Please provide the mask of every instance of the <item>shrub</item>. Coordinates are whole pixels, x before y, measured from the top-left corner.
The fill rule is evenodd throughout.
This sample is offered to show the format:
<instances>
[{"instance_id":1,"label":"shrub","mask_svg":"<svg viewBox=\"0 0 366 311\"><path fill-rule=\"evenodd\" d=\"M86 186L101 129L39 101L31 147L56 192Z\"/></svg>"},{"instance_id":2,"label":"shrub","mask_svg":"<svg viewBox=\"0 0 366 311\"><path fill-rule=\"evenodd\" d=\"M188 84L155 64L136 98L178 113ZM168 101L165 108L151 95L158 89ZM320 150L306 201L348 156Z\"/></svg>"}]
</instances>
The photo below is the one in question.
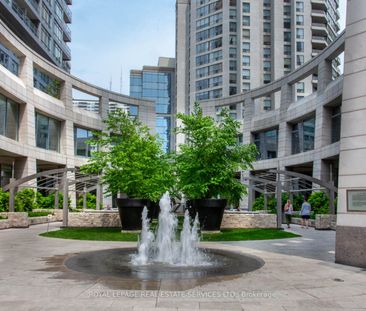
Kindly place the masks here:
<instances>
[{"instance_id":1,"label":"shrub","mask_svg":"<svg viewBox=\"0 0 366 311\"><path fill-rule=\"evenodd\" d=\"M53 209L56 207L54 206L55 200L55 193L52 193L46 196L44 196L39 192L37 192L37 204L38 208L45 209ZM58 208L61 209L63 208L63 194L61 193L59 193L59 201ZM69 206L70 204L70 198L69 200Z\"/></svg>"},{"instance_id":2,"label":"shrub","mask_svg":"<svg viewBox=\"0 0 366 311\"><path fill-rule=\"evenodd\" d=\"M32 211L28 212L28 217L33 217L48 216L49 214L53 214L50 212L30 212Z\"/></svg>"},{"instance_id":3,"label":"shrub","mask_svg":"<svg viewBox=\"0 0 366 311\"><path fill-rule=\"evenodd\" d=\"M312 212L315 214L329 214L329 200L327 196L324 192L313 192L310 196L308 200L309 204L310 202Z\"/></svg>"},{"instance_id":4,"label":"shrub","mask_svg":"<svg viewBox=\"0 0 366 311\"><path fill-rule=\"evenodd\" d=\"M18 212L26 212L30 211L35 208L37 208L36 195L35 191L32 189L25 189L18 191L15 196L15 211Z\"/></svg>"},{"instance_id":5,"label":"shrub","mask_svg":"<svg viewBox=\"0 0 366 311\"><path fill-rule=\"evenodd\" d=\"M0 187L0 212L8 212L9 206L9 194L8 192L4 192Z\"/></svg>"},{"instance_id":6,"label":"shrub","mask_svg":"<svg viewBox=\"0 0 366 311\"><path fill-rule=\"evenodd\" d=\"M95 195L91 193L87 193L86 196L86 208L89 209L96 209L96 195ZM83 209L83 194L82 197L81 195L77 201L77 209Z\"/></svg>"}]
</instances>

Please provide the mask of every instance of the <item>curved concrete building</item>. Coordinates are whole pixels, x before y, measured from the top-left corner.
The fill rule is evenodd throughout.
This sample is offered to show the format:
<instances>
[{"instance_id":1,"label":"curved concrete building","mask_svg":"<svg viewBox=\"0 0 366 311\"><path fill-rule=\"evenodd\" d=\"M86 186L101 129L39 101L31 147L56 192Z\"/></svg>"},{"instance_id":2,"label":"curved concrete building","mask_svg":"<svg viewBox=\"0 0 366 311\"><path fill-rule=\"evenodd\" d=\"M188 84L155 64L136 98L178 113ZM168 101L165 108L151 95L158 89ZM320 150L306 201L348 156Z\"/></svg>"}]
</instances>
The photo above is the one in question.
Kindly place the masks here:
<instances>
[{"instance_id":1,"label":"curved concrete building","mask_svg":"<svg viewBox=\"0 0 366 311\"><path fill-rule=\"evenodd\" d=\"M13 72L4 66L0 66L0 181L1 187L9 182L10 178L21 178L45 170L67 167L79 167L87 161L90 151L85 143L92 130L103 130L103 120L107 115L109 110L117 106L124 107L152 129L155 127L155 108L153 102L129 97L100 88L72 76L37 54L25 44L0 20L0 43L15 55L20 60L19 71ZM78 108L73 102L72 92L76 90L97 98L97 111L93 112Z\"/></svg>"},{"instance_id":2,"label":"curved concrete building","mask_svg":"<svg viewBox=\"0 0 366 311\"><path fill-rule=\"evenodd\" d=\"M254 164L254 170L243 174L247 176L259 175L274 169L301 173L338 186L336 257L337 262L363 267L366 267L366 244L364 238L366 234L366 173L365 154L366 150L364 121L366 117L366 90L364 83L366 76L366 51L364 47L366 40L366 2L359 0L348 0L346 30L335 39L333 43L315 57L291 73L268 84L245 93L225 98L201 102L204 113L217 118L221 107L228 107L232 114L242 125L242 136L239 141L256 144L260 153L258 160ZM318 76L318 89L311 94L301 99L295 97L297 82L314 75ZM344 74L336 78L332 74L332 62L344 51ZM266 111L261 110L260 99L270 96L280 99L275 102L274 110ZM249 210L255 194L255 190L250 190L247 203Z\"/></svg>"}]
</instances>

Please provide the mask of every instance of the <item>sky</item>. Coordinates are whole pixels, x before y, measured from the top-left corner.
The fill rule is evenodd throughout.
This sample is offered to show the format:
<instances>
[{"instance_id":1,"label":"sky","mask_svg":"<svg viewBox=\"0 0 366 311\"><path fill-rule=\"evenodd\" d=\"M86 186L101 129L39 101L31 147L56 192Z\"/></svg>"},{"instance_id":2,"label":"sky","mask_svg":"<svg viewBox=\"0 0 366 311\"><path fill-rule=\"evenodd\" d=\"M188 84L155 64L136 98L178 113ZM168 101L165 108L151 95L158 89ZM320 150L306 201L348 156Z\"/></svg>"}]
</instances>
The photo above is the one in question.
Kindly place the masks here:
<instances>
[{"instance_id":1,"label":"sky","mask_svg":"<svg viewBox=\"0 0 366 311\"><path fill-rule=\"evenodd\" d=\"M72 50L71 74L98 86L110 89L110 84L113 91L120 92L121 88L121 71L122 73L122 93L129 95L129 73L131 69L141 69L145 65L156 66L159 56L170 57L175 57L175 0L74 0L71 8L73 16L72 24L70 26L72 33L71 52ZM344 17L346 0L340 0L341 28L344 28Z\"/></svg>"}]
</instances>

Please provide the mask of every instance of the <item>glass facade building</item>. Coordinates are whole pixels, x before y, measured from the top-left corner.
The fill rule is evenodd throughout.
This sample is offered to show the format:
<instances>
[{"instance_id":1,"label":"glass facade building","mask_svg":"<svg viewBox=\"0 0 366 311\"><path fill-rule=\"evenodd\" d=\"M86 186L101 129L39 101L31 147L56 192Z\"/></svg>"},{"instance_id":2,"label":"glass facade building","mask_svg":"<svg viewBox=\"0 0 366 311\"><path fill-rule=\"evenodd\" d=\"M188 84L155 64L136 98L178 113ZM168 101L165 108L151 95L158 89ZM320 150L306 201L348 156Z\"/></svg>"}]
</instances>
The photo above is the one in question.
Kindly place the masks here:
<instances>
[{"instance_id":1,"label":"glass facade building","mask_svg":"<svg viewBox=\"0 0 366 311\"><path fill-rule=\"evenodd\" d=\"M130 96L154 101L156 114L155 129L161 140L164 151L168 152L174 148L172 129L172 116L174 113L174 72L175 72L173 59L165 59L159 58L159 67L144 66L143 70L132 70L130 74Z\"/></svg>"}]
</instances>

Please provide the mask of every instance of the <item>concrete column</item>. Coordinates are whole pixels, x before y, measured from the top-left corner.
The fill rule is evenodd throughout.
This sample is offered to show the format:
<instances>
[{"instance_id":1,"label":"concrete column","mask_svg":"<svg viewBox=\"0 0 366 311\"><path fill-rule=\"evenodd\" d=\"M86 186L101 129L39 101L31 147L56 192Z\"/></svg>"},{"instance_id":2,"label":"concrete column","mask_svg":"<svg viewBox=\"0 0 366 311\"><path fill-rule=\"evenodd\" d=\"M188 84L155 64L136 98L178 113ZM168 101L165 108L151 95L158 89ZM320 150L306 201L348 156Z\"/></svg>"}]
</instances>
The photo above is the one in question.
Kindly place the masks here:
<instances>
[{"instance_id":1,"label":"concrete column","mask_svg":"<svg viewBox=\"0 0 366 311\"><path fill-rule=\"evenodd\" d=\"M255 105L255 100L251 98L246 100L245 99L243 111L244 109L243 126L243 144L247 144L251 143L252 139L251 138L251 134L250 130L251 128L251 121L254 115Z\"/></svg>"},{"instance_id":2,"label":"concrete column","mask_svg":"<svg viewBox=\"0 0 366 311\"><path fill-rule=\"evenodd\" d=\"M331 81L332 81L332 65L331 61L327 60L325 60L321 62L318 67L318 90L317 88L318 93L323 92Z\"/></svg>"},{"instance_id":3,"label":"concrete column","mask_svg":"<svg viewBox=\"0 0 366 311\"><path fill-rule=\"evenodd\" d=\"M294 94L293 89L294 89L293 85L287 84L286 84L281 87L281 99L280 108L281 112L286 112L291 103L294 101ZM280 114L283 115L283 113Z\"/></svg>"},{"instance_id":4,"label":"concrete column","mask_svg":"<svg viewBox=\"0 0 366 311\"><path fill-rule=\"evenodd\" d=\"M365 46L366 38L366 0L352 0L347 3L347 13L344 67L343 99L341 120L342 124L340 146L338 207L336 238L336 262L366 268L366 245L365 241L366 231L366 203L363 198L366 194L366 129L365 125L366 115L366 91L365 87L366 75L366 50ZM351 198L355 190L360 190L357 204L348 203L347 198Z\"/></svg>"},{"instance_id":5,"label":"concrete column","mask_svg":"<svg viewBox=\"0 0 366 311\"><path fill-rule=\"evenodd\" d=\"M331 142L331 110L322 106L317 106L316 110L315 123L315 134L314 149L318 149L325 146L330 144Z\"/></svg>"},{"instance_id":6,"label":"concrete column","mask_svg":"<svg viewBox=\"0 0 366 311\"><path fill-rule=\"evenodd\" d=\"M63 226L66 227L68 226L68 185L67 172L65 172L62 180L63 194Z\"/></svg>"}]
</instances>

